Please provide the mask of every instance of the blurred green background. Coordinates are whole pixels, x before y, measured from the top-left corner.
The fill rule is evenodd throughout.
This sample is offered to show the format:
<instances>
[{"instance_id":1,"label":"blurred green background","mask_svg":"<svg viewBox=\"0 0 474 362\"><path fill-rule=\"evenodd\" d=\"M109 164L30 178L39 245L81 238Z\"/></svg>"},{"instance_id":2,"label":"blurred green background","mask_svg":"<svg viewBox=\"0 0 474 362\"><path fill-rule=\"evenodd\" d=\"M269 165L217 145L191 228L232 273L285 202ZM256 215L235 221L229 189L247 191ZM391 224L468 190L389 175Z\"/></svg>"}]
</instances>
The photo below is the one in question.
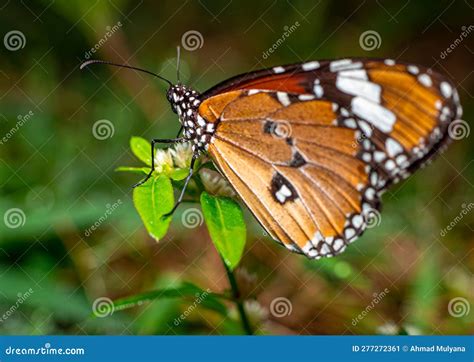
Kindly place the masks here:
<instances>
[{"instance_id":1,"label":"blurred green background","mask_svg":"<svg viewBox=\"0 0 474 362\"><path fill-rule=\"evenodd\" d=\"M198 307L179 325L173 322L193 301L174 299L157 301L101 318L90 318L93 302L102 297L118 298L190 281L203 288L218 292L229 288L223 268L204 225L193 228L183 226L182 215L193 204L181 206L165 239L157 243L148 236L131 202L131 186L142 176L113 172L117 166L139 164L128 149L130 136L172 138L180 126L165 97L166 86L150 76L100 65L80 72L79 65L90 57L136 65L175 79L176 45L183 45L185 32L198 31L197 44L186 45L182 52L182 80L201 92L232 75L265 67L307 60L353 56L387 57L426 65L448 75L457 85L464 108L464 119L472 126L474 84L473 60L472 1L386 1L382 2L288 1L96 1L7 1L0 7L0 108L0 218L0 334L241 334L232 305L227 316ZM436 161L384 195L384 207L380 225L370 230L339 257L314 262L288 252L267 238L251 216L247 215L249 230L245 255L237 273L255 329L263 334L376 334L380 333L473 334L474 200L473 134L456 141ZM281 314L274 312L275 301L288 300L291 309ZM370 30L376 44L363 44L361 35ZM283 41L278 41L291 26L295 30ZM459 42L462 31L469 34ZM107 213L116 202L120 206ZM100 225L89 233L92 224ZM105 127L100 135L98 125Z\"/></svg>"}]
</instances>

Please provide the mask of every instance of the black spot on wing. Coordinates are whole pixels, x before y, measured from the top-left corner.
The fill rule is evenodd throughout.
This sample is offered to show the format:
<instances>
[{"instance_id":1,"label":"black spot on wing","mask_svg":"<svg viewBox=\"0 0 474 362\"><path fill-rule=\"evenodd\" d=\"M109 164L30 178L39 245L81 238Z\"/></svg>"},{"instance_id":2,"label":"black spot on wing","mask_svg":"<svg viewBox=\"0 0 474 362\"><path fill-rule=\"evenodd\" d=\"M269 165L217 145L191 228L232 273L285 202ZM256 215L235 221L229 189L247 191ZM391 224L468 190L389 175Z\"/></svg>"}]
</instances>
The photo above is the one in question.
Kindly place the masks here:
<instances>
[{"instance_id":1,"label":"black spot on wing","mask_svg":"<svg viewBox=\"0 0 474 362\"><path fill-rule=\"evenodd\" d=\"M273 134L276 127L276 123L271 121L266 121L263 128L264 133L271 134Z\"/></svg>"},{"instance_id":2,"label":"black spot on wing","mask_svg":"<svg viewBox=\"0 0 474 362\"><path fill-rule=\"evenodd\" d=\"M271 184L270 190L272 195L277 203L284 204L289 201L294 201L298 196L296 191L292 184L284 177L279 173L275 173L272 179Z\"/></svg>"},{"instance_id":3,"label":"black spot on wing","mask_svg":"<svg viewBox=\"0 0 474 362\"><path fill-rule=\"evenodd\" d=\"M293 167L297 168L302 166L306 164L307 162L299 152L295 152L291 161L290 162L290 166Z\"/></svg>"}]
</instances>

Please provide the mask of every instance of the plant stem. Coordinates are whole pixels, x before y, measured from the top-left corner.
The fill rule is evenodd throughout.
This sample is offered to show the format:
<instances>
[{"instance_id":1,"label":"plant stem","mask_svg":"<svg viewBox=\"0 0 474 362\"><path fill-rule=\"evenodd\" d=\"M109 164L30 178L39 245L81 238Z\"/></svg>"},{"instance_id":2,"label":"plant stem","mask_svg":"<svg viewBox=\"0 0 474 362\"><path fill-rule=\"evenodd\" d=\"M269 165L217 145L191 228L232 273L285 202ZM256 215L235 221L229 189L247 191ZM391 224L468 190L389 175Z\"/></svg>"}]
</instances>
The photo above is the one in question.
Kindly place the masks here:
<instances>
[{"instance_id":1,"label":"plant stem","mask_svg":"<svg viewBox=\"0 0 474 362\"><path fill-rule=\"evenodd\" d=\"M247 335L254 335L247 315L245 310L243 301L240 298L240 293L237 282L235 276L233 272L227 265L224 260L223 262L227 275L232 291L232 298L236 305L239 313L242 324L244 330Z\"/></svg>"}]
</instances>

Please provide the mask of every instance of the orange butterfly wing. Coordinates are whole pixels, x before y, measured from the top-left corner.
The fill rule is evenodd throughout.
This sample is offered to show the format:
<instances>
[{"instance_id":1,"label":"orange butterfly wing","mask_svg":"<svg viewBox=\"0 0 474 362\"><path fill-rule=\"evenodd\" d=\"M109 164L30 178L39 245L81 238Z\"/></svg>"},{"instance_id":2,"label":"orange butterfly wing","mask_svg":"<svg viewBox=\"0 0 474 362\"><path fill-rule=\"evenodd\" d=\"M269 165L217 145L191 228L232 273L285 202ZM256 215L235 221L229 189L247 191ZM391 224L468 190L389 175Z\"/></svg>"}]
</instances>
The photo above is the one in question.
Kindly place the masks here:
<instances>
[{"instance_id":1,"label":"orange butterfly wing","mask_svg":"<svg viewBox=\"0 0 474 362\"><path fill-rule=\"evenodd\" d=\"M203 94L199 114L208 122L215 122L216 130L208 148L210 155L250 209L269 233L291 250L303 253L310 257L332 256L342 251L364 231L367 220L379 207L379 194L389 185L408 175L429 160L449 139L447 130L451 121L461 116L462 111L456 89L446 78L426 68L384 60L342 59L344 60L314 62L278 67L232 78Z\"/></svg>"},{"instance_id":2,"label":"orange butterfly wing","mask_svg":"<svg viewBox=\"0 0 474 362\"><path fill-rule=\"evenodd\" d=\"M367 214L379 207L375 188L379 176L357 156L364 152L370 152L370 143L357 143L356 130L337 126L331 102L316 100L301 101L285 106L274 92L264 92L253 94L247 91L236 91L214 97L201 105L201 113L209 119L216 114L220 114L216 131L208 149L209 154L246 204L269 233L291 250L303 253L311 257L329 256L339 253L363 231ZM231 100L223 109L214 108L212 104L222 105L224 99Z\"/></svg>"}]
</instances>

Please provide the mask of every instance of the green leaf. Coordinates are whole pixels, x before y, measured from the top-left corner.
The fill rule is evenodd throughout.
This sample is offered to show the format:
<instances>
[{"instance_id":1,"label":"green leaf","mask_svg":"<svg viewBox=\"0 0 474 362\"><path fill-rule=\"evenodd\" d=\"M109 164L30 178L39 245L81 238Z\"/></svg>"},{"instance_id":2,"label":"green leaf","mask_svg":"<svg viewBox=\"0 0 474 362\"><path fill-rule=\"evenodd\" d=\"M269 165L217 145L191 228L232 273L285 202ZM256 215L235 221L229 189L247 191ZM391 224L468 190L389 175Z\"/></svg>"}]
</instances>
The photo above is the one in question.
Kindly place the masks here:
<instances>
[{"instance_id":1,"label":"green leaf","mask_svg":"<svg viewBox=\"0 0 474 362\"><path fill-rule=\"evenodd\" d=\"M132 151L137 158L146 164L150 166L151 166L151 147L150 142L140 137L132 137L130 141L130 146Z\"/></svg>"},{"instance_id":2,"label":"green leaf","mask_svg":"<svg viewBox=\"0 0 474 362\"><path fill-rule=\"evenodd\" d=\"M171 211L174 205L174 195L172 185L170 179L164 175L160 175L160 176L152 178L142 185L134 189L133 194L133 198L134 204L149 234L158 241L160 239L166 234L172 217L163 218L163 215Z\"/></svg>"},{"instance_id":3,"label":"green leaf","mask_svg":"<svg viewBox=\"0 0 474 362\"><path fill-rule=\"evenodd\" d=\"M176 181L180 181L184 179L188 176L189 172L189 169L187 168L177 168L172 170L170 177L172 177L170 178Z\"/></svg>"},{"instance_id":4,"label":"green leaf","mask_svg":"<svg viewBox=\"0 0 474 362\"><path fill-rule=\"evenodd\" d=\"M159 299L174 298L183 298L190 299L197 305L201 305L206 308L217 312L223 315L227 315L227 307L219 300L217 296L208 290L206 291L191 283L185 282L180 286L172 288L167 288L139 294L119 299L113 302L115 310L122 310L142 305L144 303Z\"/></svg>"},{"instance_id":5,"label":"green leaf","mask_svg":"<svg viewBox=\"0 0 474 362\"><path fill-rule=\"evenodd\" d=\"M117 168L116 167L115 171L120 172L130 172L142 174L147 174L150 172L150 168L148 167L133 167L121 166Z\"/></svg>"},{"instance_id":6,"label":"green leaf","mask_svg":"<svg viewBox=\"0 0 474 362\"><path fill-rule=\"evenodd\" d=\"M204 191L201 195L201 203L204 216L211 238L218 251L229 268L232 270L237 266L242 256L246 240L246 226L244 222L242 210L239 205L233 199L226 197L211 196Z\"/></svg>"}]
</instances>

